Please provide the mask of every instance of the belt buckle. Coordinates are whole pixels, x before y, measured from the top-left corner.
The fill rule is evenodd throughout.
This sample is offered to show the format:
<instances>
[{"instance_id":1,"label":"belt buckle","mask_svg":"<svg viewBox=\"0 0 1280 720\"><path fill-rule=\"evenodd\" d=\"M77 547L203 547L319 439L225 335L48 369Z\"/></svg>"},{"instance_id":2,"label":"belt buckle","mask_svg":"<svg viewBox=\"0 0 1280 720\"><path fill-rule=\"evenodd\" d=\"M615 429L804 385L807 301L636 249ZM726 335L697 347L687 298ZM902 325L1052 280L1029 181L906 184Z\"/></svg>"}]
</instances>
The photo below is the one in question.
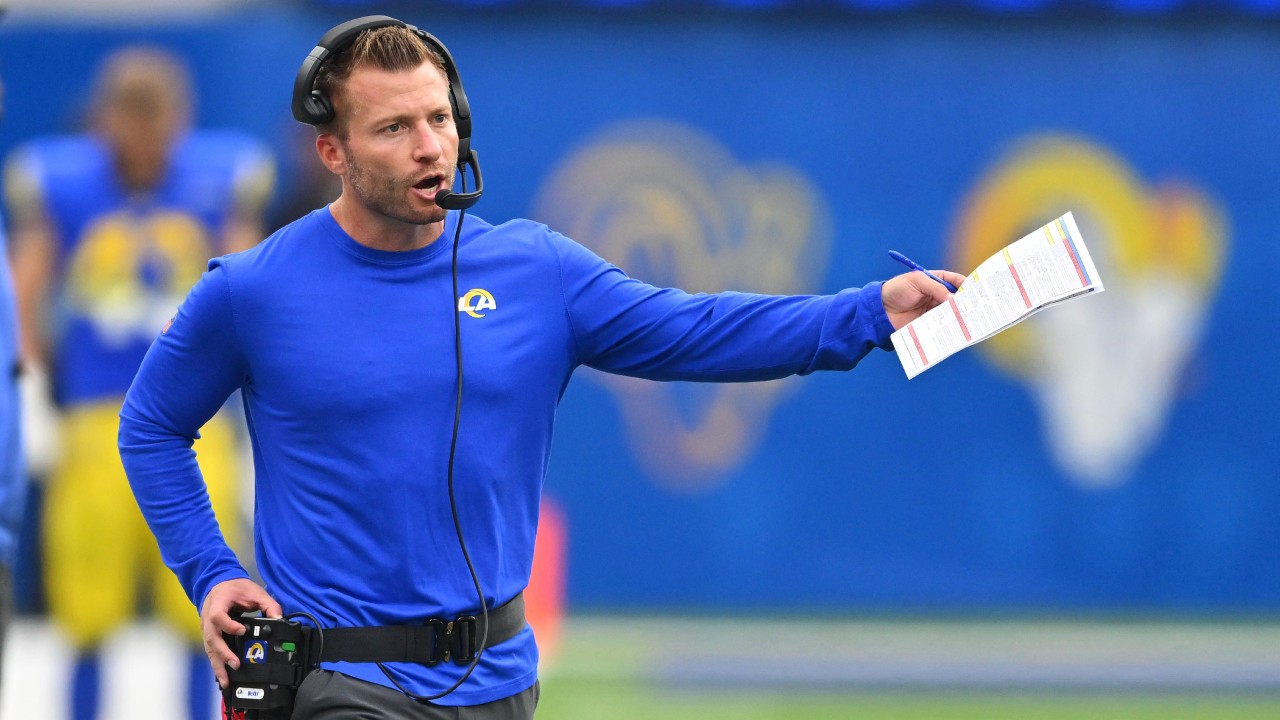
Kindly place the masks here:
<instances>
[{"instance_id":1,"label":"belt buckle","mask_svg":"<svg viewBox=\"0 0 1280 720\"><path fill-rule=\"evenodd\" d=\"M449 659L451 644L450 640L452 623L448 623L438 618L430 618L424 623L430 630L430 638L431 642L430 655L424 664L429 667L433 667L443 661Z\"/></svg>"},{"instance_id":2,"label":"belt buckle","mask_svg":"<svg viewBox=\"0 0 1280 720\"><path fill-rule=\"evenodd\" d=\"M449 622L435 617L428 619L425 624L430 630L431 646L429 659L424 663L429 667L433 667L441 662L452 660L455 664L466 665L476 658L478 621L474 615L464 615Z\"/></svg>"},{"instance_id":3,"label":"belt buckle","mask_svg":"<svg viewBox=\"0 0 1280 720\"><path fill-rule=\"evenodd\" d=\"M455 664L464 665L473 661L476 656L477 644L476 640L478 625L477 618L473 615L460 616L447 625L451 641L446 654L446 659L450 653Z\"/></svg>"}]
</instances>

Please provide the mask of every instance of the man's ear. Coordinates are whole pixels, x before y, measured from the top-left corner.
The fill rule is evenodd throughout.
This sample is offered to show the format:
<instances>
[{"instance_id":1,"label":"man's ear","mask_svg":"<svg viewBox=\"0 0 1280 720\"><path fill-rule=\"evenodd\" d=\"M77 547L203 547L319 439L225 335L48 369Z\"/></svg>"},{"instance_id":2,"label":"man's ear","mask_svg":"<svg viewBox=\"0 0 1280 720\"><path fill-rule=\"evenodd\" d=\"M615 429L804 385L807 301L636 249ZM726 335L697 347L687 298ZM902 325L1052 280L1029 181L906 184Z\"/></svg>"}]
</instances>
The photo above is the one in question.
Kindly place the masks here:
<instances>
[{"instance_id":1,"label":"man's ear","mask_svg":"<svg viewBox=\"0 0 1280 720\"><path fill-rule=\"evenodd\" d=\"M316 140L316 150L321 161L330 172L340 176L345 174L346 166L345 150L336 133L318 133Z\"/></svg>"}]
</instances>

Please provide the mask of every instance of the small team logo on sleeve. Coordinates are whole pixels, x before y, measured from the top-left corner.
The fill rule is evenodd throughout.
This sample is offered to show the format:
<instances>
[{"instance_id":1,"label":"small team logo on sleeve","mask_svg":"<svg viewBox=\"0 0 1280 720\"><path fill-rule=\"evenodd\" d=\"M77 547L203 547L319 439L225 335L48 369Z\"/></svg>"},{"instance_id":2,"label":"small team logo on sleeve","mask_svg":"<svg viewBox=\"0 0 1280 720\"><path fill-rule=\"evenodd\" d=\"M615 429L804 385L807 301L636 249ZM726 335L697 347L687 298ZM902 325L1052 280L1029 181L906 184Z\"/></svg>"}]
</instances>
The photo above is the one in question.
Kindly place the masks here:
<instances>
[{"instance_id":1,"label":"small team logo on sleeve","mask_svg":"<svg viewBox=\"0 0 1280 720\"><path fill-rule=\"evenodd\" d=\"M168 331L172 326L177 316L170 318L164 325L161 331L161 335L167 334Z\"/></svg>"},{"instance_id":2,"label":"small team logo on sleeve","mask_svg":"<svg viewBox=\"0 0 1280 720\"><path fill-rule=\"evenodd\" d=\"M469 291L459 298L458 311L467 313L470 317L481 318L485 316L484 310L493 310L497 308L496 302L492 294L485 290L476 288Z\"/></svg>"}]
</instances>

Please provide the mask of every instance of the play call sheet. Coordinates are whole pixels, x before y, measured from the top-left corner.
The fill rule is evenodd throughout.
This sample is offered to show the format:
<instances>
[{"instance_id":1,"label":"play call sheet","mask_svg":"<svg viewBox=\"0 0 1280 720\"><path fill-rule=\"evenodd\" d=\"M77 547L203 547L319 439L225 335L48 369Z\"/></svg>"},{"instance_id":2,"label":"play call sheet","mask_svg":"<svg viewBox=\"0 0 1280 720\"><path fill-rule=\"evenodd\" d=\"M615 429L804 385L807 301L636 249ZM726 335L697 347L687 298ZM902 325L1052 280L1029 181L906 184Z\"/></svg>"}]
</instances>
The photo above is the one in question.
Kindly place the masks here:
<instances>
[{"instance_id":1,"label":"play call sheet","mask_svg":"<svg viewBox=\"0 0 1280 720\"><path fill-rule=\"evenodd\" d=\"M969 275L959 290L940 305L893 333L891 339L908 378L912 378L954 353L1011 327L1047 306L1089 293L1104 291L1103 283L1070 212L1009 245L985 261Z\"/></svg>"}]
</instances>

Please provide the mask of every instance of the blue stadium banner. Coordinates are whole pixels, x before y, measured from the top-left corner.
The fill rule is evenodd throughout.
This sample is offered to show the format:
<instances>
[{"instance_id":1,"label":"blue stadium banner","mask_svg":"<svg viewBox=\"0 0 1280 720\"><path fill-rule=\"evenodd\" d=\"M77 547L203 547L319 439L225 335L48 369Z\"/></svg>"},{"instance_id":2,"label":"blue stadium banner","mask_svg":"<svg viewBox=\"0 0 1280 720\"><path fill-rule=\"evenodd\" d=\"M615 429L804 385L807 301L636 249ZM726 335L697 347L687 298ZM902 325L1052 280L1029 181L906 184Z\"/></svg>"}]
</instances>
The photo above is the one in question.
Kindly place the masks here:
<instances>
[{"instance_id":1,"label":"blue stadium banner","mask_svg":"<svg viewBox=\"0 0 1280 720\"><path fill-rule=\"evenodd\" d=\"M1100 15L1146 17L1178 15L1237 15L1243 17L1275 16L1280 13L1280 0L436 0L429 2L418 1L413 3L420 11L424 6L432 10L453 8L510 10L515 9L569 9L607 11L628 11L746 13L851 13L855 14L944 13L968 13L997 16L1089 16ZM388 3L381 0L311 0L317 7L368 8L370 13L388 12ZM408 0L398 0L407 8ZM389 7L396 8L394 0Z\"/></svg>"},{"instance_id":2,"label":"blue stadium banner","mask_svg":"<svg viewBox=\"0 0 1280 720\"><path fill-rule=\"evenodd\" d=\"M547 485L568 518L569 598L572 610L799 612L1148 611L1178 613L1280 611L1280 375L1269 369L1280 352L1280 294L1274 293L1280 199L1280 37L1268 22L958 21L924 14L871 23L855 18L708 14L612 21L600 13L472 12L453 2L448 12L403 12L449 44L467 86L488 190L474 212L491 221L530 216L551 224L644 280L710 292L828 293L898 273L885 251L897 249L926 265L967 271L998 248L1070 210L1084 235L1108 291L1050 310L908 382L894 355L877 351L855 370L744 386L640 383L583 370L562 399ZM288 96L299 62L324 30L356 9L250 9L192 24L110 28L20 25L0 28L6 114L0 149L78 120L95 62L121 42L143 40L178 49L194 64L202 125L245 128L306 159L314 138L289 119ZM286 191L306 171L286 168L280 177Z\"/></svg>"}]
</instances>

